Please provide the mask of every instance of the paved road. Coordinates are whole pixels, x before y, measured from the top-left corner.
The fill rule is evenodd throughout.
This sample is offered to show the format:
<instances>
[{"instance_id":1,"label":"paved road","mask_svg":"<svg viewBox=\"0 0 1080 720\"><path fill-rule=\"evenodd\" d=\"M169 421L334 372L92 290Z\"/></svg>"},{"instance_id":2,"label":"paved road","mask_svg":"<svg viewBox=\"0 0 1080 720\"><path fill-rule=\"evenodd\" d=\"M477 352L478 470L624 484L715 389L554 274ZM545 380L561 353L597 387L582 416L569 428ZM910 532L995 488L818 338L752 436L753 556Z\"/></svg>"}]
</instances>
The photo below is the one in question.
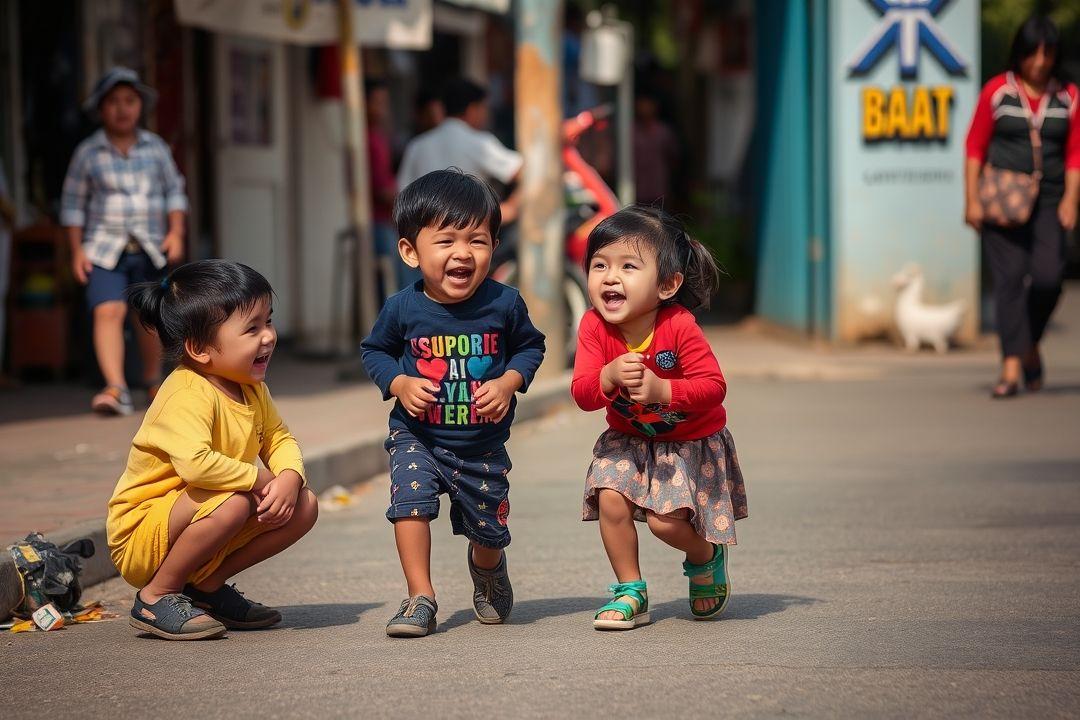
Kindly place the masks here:
<instances>
[{"instance_id":1,"label":"paved road","mask_svg":"<svg viewBox=\"0 0 1080 720\"><path fill-rule=\"evenodd\" d=\"M463 542L451 539L445 516L436 523L435 575L440 595L440 632L424 640L389 640L381 632L403 591L384 510L385 480L377 481L356 507L324 515L313 534L292 551L239 578L240 587L258 599L285 607L284 627L208 643L171 643L135 637L124 621L0 639L0 704L6 717L133 717L143 712L180 717L695 717L741 715L753 717L1076 717L1080 707L1080 361L1070 344L1051 343L1052 392L1006 404L984 398L993 360L984 355L883 364L875 372L835 373L831 380L744 379L734 381L728 406L748 485L750 518L738 524L739 546L732 553L734 595L724 620L708 624L689 620L678 555L653 540L641 544L657 622L623 635L595 633L588 622L610 578L595 524L579 522L581 477L602 420L575 412L516 428L513 442L511 571L519 601L509 626L480 626L471 615ZM125 609L131 592L115 580L92 591Z\"/></svg>"}]
</instances>

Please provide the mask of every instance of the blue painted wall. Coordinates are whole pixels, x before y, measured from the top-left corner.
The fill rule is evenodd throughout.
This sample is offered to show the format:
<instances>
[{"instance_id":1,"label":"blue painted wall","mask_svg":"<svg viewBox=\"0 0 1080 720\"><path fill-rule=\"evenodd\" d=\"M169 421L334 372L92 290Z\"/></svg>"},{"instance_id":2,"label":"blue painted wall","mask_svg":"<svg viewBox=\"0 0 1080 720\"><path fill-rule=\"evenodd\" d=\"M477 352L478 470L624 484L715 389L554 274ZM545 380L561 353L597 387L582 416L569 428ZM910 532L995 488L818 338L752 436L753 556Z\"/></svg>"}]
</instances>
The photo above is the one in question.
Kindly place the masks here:
<instances>
[{"instance_id":1,"label":"blue painted wall","mask_svg":"<svg viewBox=\"0 0 1080 720\"><path fill-rule=\"evenodd\" d=\"M755 195L759 202L756 216L757 258L756 313L780 324L802 331L812 330L809 248L811 233L811 111L809 79L810 39L807 3L784 0L760 0L755 5L757 100L757 121L753 152L756 180Z\"/></svg>"}]
</instances>

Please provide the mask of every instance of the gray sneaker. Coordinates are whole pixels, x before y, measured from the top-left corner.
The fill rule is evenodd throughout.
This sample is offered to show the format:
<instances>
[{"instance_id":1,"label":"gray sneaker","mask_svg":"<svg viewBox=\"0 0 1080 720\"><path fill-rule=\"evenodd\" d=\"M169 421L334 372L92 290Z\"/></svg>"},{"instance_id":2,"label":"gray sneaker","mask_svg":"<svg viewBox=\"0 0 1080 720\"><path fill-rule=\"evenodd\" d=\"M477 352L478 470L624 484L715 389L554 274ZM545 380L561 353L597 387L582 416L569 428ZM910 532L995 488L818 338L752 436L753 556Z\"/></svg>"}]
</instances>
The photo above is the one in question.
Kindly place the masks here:
<instances>
[{"instance_id":1,"label":"gray sneaker","mask_svg":"<svg viewBox=\"0 0 1080 720\"><path fill-rule=\"evenodd\" d=\"M218 638L228 631L225 626L201 610L192 606L190 598L180 593L165 595L153 604L146 604L137 592L129 619L130 625L138 630L171 640L194 640Z\"/></svg>"},{"instance_id":2,"label":"gray sneaker","mask_svg":"<svg viewBox=\"0 0 1080 720\"><path fill-rule=\"evenodd\" d=\"M402 602L398 612L391 620L386 627L386 634L391 637L423 637L434 631L436 627L437 604L434 598L423 595L418 595L406 599Z\"/></svg>"},{"instance_id":3,"label":"gray sneaker","mask_svg":"<svg viewBox=\"0 0 1080 720\"><path fill-rule=\"evenodd\" d=\"M513 606L513 590L508 577L506 556L504 551L499 563L494 569L479 568L473 563L471 543L467 548L468 566L474 585L473 606L476 617L482 624L501 624L508 618Z\"/></svg>"}]
</instances>

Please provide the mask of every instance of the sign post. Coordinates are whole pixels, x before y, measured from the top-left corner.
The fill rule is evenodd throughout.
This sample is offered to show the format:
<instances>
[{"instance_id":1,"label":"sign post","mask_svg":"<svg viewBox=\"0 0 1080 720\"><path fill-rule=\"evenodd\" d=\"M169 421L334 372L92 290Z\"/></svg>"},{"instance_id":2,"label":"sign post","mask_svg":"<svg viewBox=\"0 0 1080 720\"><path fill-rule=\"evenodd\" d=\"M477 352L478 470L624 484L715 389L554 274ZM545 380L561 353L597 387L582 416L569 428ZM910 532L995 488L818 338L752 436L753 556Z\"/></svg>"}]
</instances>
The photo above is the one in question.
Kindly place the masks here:
<instances>
[{"instance_id":1,"label":"sign post","mask_svg":"<svg viewBox=\"0 0 1080 720\"><path fill-rule=\"evenodd\" d=\"M962 298L967 309L957 339L972 343L978 331L978 253L970 232L963 224L964 135L978 94L979 22L977 0L856 0L830 4L830 157L833 337L839 341L854 341L891 332L895 294L891 278L909 263L917 263L925 277L926 301L935 304Z\"/></svg>"}]
</instances>

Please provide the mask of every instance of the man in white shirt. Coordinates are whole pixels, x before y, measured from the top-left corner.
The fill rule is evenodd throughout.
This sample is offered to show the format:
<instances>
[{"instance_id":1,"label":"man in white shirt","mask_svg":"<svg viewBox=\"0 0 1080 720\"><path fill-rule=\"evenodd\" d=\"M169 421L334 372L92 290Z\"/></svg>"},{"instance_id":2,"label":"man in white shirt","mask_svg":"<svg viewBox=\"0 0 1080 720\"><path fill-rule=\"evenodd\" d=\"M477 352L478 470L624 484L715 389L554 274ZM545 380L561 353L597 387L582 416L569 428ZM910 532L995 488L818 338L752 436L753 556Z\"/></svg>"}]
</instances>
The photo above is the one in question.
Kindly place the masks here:
<instances>
[{"instance_id":1,"label":"man in white shirt","mask_svg":"<svg viewBox=\"0 0 1080 720\"><path fill-rule=\"evenodd\" d=\"M416 137L406 146L397 177L398 188L403 188L416 179L430 172L454 167L489 182L496 180L508 186L518 178L523 164L523 158L521 154L504 146L494 135L485 129L488 118L487 94L485 89L463 77L451 81L445 89L443 99L447 116L438 126ZM519 193L515 191L500 205L504 224L512 222L518 214Z\"/></svg>"}]
</instances>

